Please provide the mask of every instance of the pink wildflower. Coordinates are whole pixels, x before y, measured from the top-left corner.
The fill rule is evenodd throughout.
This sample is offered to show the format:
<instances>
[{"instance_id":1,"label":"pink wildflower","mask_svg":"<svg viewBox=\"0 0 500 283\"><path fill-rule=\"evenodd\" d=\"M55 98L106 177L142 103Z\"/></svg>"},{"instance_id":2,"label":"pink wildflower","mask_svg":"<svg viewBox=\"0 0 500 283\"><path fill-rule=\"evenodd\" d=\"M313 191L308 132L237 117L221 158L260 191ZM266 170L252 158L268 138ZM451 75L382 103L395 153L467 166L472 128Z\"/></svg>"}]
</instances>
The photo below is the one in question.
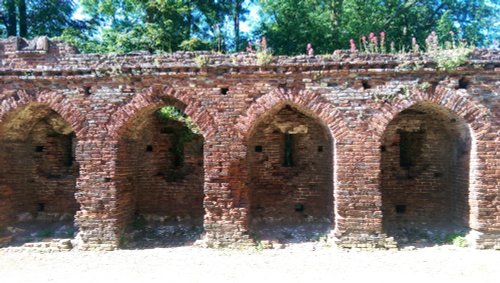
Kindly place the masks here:
<instances>
[{"instance_id":1,"label":"pink wildflower","mask_svg":"<svg viewBox=\"0 0 500 283\"><path fill-rule=\"evenodd\" d=\"M357 51L357 48L355 43L353 39L350 39L350 51L353 52Z\"/></svg>"},{"instance_id":2,"label":"pink wildflower","mask_svg":"<svg viewBox=\"0 0 500 283\"><path fill-rule=\"evenodd\" d=\"M311 56L314 55L314 49L312 48L312 44L310 43L308 43L306 47L307 55Z\"/></svg>"},{"instance_id":3,"label":"pink wildflower","mask_svg":"<svg viewBox=\"0 0 500 283\"><path fill-rule=\"evenodd\" d=\"M260 44L261 50L262 51L267 51L267 41L265 37L262 37L261 42L261 46Z\"/></svg>"},{"instance_id":4,"label":"pink wildflower","mask_svg":"<svg viewBox=\"0 0 500 283\"><path fill-rule=\"evenodd\" d=\"M252 45L253 44L249 41L248 41L246 49L247 52L252 53L254 52Z\"/></svg>"}]
</instances>

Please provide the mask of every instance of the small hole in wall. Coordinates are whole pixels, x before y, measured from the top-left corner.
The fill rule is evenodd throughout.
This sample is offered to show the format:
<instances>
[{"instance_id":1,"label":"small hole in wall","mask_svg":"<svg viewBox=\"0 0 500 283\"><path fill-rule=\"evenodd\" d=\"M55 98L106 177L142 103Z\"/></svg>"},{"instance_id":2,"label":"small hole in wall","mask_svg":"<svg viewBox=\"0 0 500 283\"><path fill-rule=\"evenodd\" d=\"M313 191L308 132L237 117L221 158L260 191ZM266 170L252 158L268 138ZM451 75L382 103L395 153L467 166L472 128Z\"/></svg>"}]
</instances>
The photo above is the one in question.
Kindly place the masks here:
<instances>
[{"instance_id":1,"label":"small hole in wall","mask_svg":"<svg viewBox=\"0 0 500 283\"><path fill-rule=\"evenodd\" d=\"M151 145L147 145L146 148L147 153L148 152L152 152L153 150L153 146Z\"/></svg>"},{"instance_id":2,"label":"small hole in wall","mask_svg":"<svg viewBox=\"0 0 500 283\"><path fill-rule=\"evenodd\" d=\"M105 180L103 181L107 182L111 182L111 178L107 177L103 179Z\"/></svg>"},{"instance_id":3,"label":"small hole in wall","mask_svg":"<svg viewBox=\"0 0 500 283\"><path fill-rule=\"evenodd\" d=\"M297 212L303 212L304 210L304 205L300 203L298 203L294 205L294 210Z\"/></svg>"},{"instance_id":4,"label":"small hole in wall","mask_svg":"<svg viewBox=\"0 0 500 283\"><path fill-rule=\"evenodd\" d=\"M230 89L226 87L222 87L221 89L220 87L220 93L223 95L227 95L227 94L229 90Z\"/></svg>"},{"instance_id":5,"label":"small hole in wall","mask_svg":"<svg viewBox=\"0 0 500 283\"><path fill-rule=\"evenodd\" d=\"M406 211L406 205L395 205L395 212L398 214L404 214Z\"/></svg>"},{"instance_id":6,"label":"small hole in wall","mask_svg":"<svg viewBox=\"0 0 500 283\"><path fill-rule=\"evenodd\" d=\"M463 76L460 80L459 78L458 85L458 89L467 89L469 85L470 82L468 78L464 77Z\"/></svg>"},{"instance_id":7,"label":"small hole in wall","mask_svg":"<svg viewBox=\"0 0 500 283\"><path fill-rule=\"evenodd\" d=\"M87 86L88 87L84 87L83 89L83 93L85 96L89 96L91 93L91 88Z\"/></svg>"},{"instance_id":8,"label":"small hole in wall","mask_svg":"<svg viewBox=\"0 0 500 283\"><path fill-rule=\"evenodd\" d=\"M37 212L41 212L45 211L45 203L37 203Z\"/></svg>"},{"instance_id":9,"label":"small hole in wall","mask_svg":"<svg viewBox=\"0 0 500 283\"><path fill-rule=\"evenodd\" d=\"M381 145L380 148L380 152L386 152L386 146L385 145Z\"/></svg>"},{"instance_id":10,"label":"small hole in wall","mask_svg":"<svg viewBox=\"0 0 500 283\"><path fill-rule=\"evenodd\" d=\"M317 151L319 152L323 152L323 146L318 146Z\"/></svg>"},{"instance_id":11,"label":"small hole in wall","mask_svg":"<svg viewBox=\"0 0 500 283\"><path fill-rule=\"evenodd\" d=\"M263 147L261 145L257 145L256 147L255 145L255 152L262 152L263 151Z\"/></svg>"},{"instance_id":12,"label":"small hole in wall","mask_svg":"<svg viewBox=\"0 0 500 283\"><path fill-rule=\"evenodd\" d=\"M362 83L363 89L370 89L371 87L371 86L367 80L363 80Z\"/></svg>"},{"instance_id":13,"label":"small hole in wall","mask_svg":"<svg viewBox=\"0 0 500 283\"><path fill-rule=\"evenodd\" d=\"M278 86L279 88L284 89L288 86L287 85L286 83L280 83Z\"/></svg>"},{"instance_id":14,"label":"small hole in wall","mask_svg":"<svg viewBox=\"0 0 500 283\"><path fill-rule=\"evenodd\" d=\"M35 152L43 152L44 150L44 146L40 145L37 145L35 148Z\"/></svg>"}]
</instances>

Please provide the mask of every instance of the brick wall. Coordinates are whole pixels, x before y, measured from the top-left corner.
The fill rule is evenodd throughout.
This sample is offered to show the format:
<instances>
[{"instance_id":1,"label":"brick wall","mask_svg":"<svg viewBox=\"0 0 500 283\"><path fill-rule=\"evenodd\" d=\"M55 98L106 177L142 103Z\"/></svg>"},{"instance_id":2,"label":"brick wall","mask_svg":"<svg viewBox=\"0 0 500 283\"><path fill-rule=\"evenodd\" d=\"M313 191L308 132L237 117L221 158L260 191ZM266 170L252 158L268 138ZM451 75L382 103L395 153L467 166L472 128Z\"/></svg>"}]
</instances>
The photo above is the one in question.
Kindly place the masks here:
<instances>
[{"instance_id":1,"label":"brick wall","mask_svg":"<svg viewBox=\"0 0 500 283\"><path fill-rule=\"evenodd\" d=\"M274 199L286 209L295 199L260 193L258 183L280 188L291 168L276 168L276 179L252 164L257 161L256 142L264 142L263 151L274 148L277 161L279 138L263 135L257 128L265 129L278 111L291 107L295 120L303 120L332 143L323 148L325 162L308 163L311 174L300 173L289 188L297 195L299 184L310 184L315 177L334 195L325 203L314 202L314 215L327 215L334 221L332 239L344 247L384 247L392 244L383 225L395 221L392 209L404 182L397 177L404 172L397 163L397 128L416 119L403 110L424 110L428 139L421 157L431 163L427 171L422 169L412 182L431 183L426 193L411 195L417 201L407 204L409 216L430 217L430 211L468 225L474 242L481 248L499 247L500 233L499 179L500 161L500 108L498 76L500 55L496 50L475 50L468 64L453 71L438 70L431 57L424 54L391 55L336 52L330 56L275 57L270 65L258 66L254 54L220 54L181 52L172 54L84 55L63 44L49 41L48 51L25 48L16 37L0 41L0 137L2 141L0 187L0 220L3 224L29 202L22 188L27 181L38 178L31 168L20 166L22 160L37 160L32 145L10 138L30 128L10 123L20 110L40 105L57 113L74 133L75 160L72 167L39 164L48 173L76 177L76 206L60 194L54 205L77 210L75 221L80 229L77 238L81 249L116 249L121 235L134 213L139 209L161 214L183 214L192 208L200 215L200 195L194 196L203 187L203 239L209 246L238 246L250 244L249 231L260 201L264 204ZM156 139L153 112L165 105L173 105L184 111L199 126L203 140L203 170L197 166L186 190L193 190L193 198L176 195L176 211L168 211L158 205L173 200L170 189L159 199L160 183L169 186L167 181L153 182L149 176L166 164L169 139ZM51 156L68 156L68 133L43 137L50 129L40 127L40 138L59 149L45 152ZM452 198L449 193L437 194L434 189L442 185L445 192L452 187L458 191ZM149 160L145 147L149 142L159 154ZM199 56L208 56L207 66L197 66L195 60ZM20 120L30 124L41 117L30 114ZM56 188L70 188L69 183L59 184L62 178L53 180ZM322 140L306 138L304 149ZM421 69L407 69L408 62L418 62ZM149 192L141 195L135 193L147 183ZM198 164L200 156L194 154L190 162ZM443 120L453 117L457 126ZM282 212L278 218L296 216ZM432 202L419 208L411 205ZM279 213L267 210L274 217Z\"/></svg>"},{"instance_id":2,"label":"brick wall","mask_svg":"<svg viewBox=\"0 0 500 283\"><path fill-rule=\"evenodd\" d=\"M203 136L193 134L184 142L179 140L183 136L182 131L191 131L179 121L160 119L156 113L148 113L134 119L128 126L120 141L119 145L115 181L117 185L117 189L131 194L129 212L154 219L187 221L202 224L203 220Z\"/></svg>"},{"instance_id":3,"label":"brick wall","mask_svg":"<svg viewBox=\"0 0 500 283\"><path fill-rule=\"evenodd\" d=\"M398 227L415 228L443 226L454 224L464 227L468 226L466 215L469 213L468 194L469 162L470 150L470 136L468 127L462 120L449 111L429 103L419 103L401 112L390 122L385 131L382 147L381 181L384 222L386 230Z\"/></svg>"},{"instance_id":4,"label":"brick wall","mask_svg":"<svg viewBox=\"0 0 500 283\"><path fill-rule=\"evenodd\" d=\"M332 141L328 131L324 130L323 126L313 119L288 106L275 113L270 113L260 120L252 131L248 144L249 187L251 219L252 224L267 223L302 223L314 221L332 221L333 207L333 154ZM287 147L289 147L289 156L285 156ZM287 133L289 141L285 141Z\"/></svg>"},{"instance_id":5,"label":"brick wall","mask_svg":"<svg viewBox=\"0 0 500 283\"><path fill-rule=\"evenodd\" d=\"M6 205L2 214L2 223L10 223L21 218L28 213L33 219L54 220L73 218L78 209L78 205L75 198L76 189L75 184L78 173L78 165L74 160L76 139L71 128L62 117L48 107L41 105L33 104L26 107L22 107L11 113L1 127L2 136L1 145L1 169L0 174L4 188L1 192L2 198Z\"/></svg>"}]
</instances>

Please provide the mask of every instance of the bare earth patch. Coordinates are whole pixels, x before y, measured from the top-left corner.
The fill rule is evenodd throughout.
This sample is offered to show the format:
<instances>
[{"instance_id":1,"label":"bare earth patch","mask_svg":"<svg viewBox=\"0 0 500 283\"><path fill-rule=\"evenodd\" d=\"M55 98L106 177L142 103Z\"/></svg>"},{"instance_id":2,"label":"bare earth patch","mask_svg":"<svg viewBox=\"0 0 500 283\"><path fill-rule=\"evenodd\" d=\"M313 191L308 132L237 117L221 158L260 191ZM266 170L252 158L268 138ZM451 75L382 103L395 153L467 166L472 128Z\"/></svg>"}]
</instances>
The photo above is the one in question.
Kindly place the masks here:
<instances>
[{"instance_id":1,"label":"bare earth patch","mask_svg":"<svg viewBox=\"0 0 500 283\"><path fill-rule=\"evenodd\" d=\"M82 252L76 251L48 253L43 253L26 250L18 251L0 249L0 266L1 282L175 282L319 282L319 280L357 282L361 280L372 282L456 282L500 282L500 251L476 250L451 246L430 247L408 251L375 251L371 252L345 251L316 244L305 244L295 244L281 250L221 250L192 247L164 248L136 250L122 250L111 252Z\"/></svg>"}]
</instances>

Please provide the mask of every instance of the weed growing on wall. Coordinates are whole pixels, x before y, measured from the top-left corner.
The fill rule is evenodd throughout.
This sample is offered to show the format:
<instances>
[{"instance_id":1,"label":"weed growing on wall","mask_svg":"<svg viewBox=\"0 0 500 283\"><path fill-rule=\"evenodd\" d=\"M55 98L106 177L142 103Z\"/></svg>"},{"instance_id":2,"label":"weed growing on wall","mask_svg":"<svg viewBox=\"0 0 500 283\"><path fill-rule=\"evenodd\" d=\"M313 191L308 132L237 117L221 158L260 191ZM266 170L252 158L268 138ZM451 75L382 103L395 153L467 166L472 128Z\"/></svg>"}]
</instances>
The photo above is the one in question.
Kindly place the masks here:
<instances>
[{"instance_id":1,"label":"weed growing on wall","mask_svg":"<svg viewBox=\"0 0 500 283\"><path fill-rule=\"evenodd\" d=\"M173 106L167 106L160 109L157 113L158 117L164 121L171 120L177 121L182 123L187 127L184 127L180 130L175 133L176 135L175 144L172 149L172 151L175 157L175 162L176 166L181 166L184 161L184 149L185 143L192 141L197 134L198 136L201 132L192 119L181 111L181 110Z\"/></svg>"},{"instance_id":2,"label":"weed growing on wall","mask_svg":"<svg viewBox=\"0 0 500 283\"><path fill-rule=\"evenodd\" d=\"M267 41L265 37L263 37L256 53L257 60L257 64L260 66L264 66L268 65L272 62L273 58L272 52L268 49L267 45Z\"/></svg>"},{"instance_id":3,"label":"weed growing on wall","mask_svg":"<svg viewBox=\"0 0 500 283\"><path fill-rule=\"evenodd\" d=\"M203 68L207 66L208 66L209 61L209 57L204 55L201 55L196 57L195 56L194 60L196 64L199 68Z\"/></svg>"},{"instance_id":4,"label":"weed growing on wall","mask_svg":"<svg viewBox=\"0 0 500 283\"><path fill-rule=\"evenodd\" d=\"M468 60L469 56L473 51L474 47L468 45L463 41L458 40L458 43L457 43L453 32L450 32L451 41L447 41L441 44L436 33L432 32L427 38L425 42L425 52L414 37L412 40L409 49L409 53L415 53L426 54L437 64L437 68L441 70L453 70L465 64ZM372 31L367 38L364 34L360 39L360 45L359 52L371 54L372 53L386 53L387 51L385 44L385 33L381 32L378 38ZM416 62L406 62L397 68L409 71L417 70L423 67ZM396 50L393 43L391 43L389 53L406 54L407 52L405 46L399 51ZM354 40L350 39L349 44L351 52L357 52L358 49Z\"/></svg>"}]
</instances>

